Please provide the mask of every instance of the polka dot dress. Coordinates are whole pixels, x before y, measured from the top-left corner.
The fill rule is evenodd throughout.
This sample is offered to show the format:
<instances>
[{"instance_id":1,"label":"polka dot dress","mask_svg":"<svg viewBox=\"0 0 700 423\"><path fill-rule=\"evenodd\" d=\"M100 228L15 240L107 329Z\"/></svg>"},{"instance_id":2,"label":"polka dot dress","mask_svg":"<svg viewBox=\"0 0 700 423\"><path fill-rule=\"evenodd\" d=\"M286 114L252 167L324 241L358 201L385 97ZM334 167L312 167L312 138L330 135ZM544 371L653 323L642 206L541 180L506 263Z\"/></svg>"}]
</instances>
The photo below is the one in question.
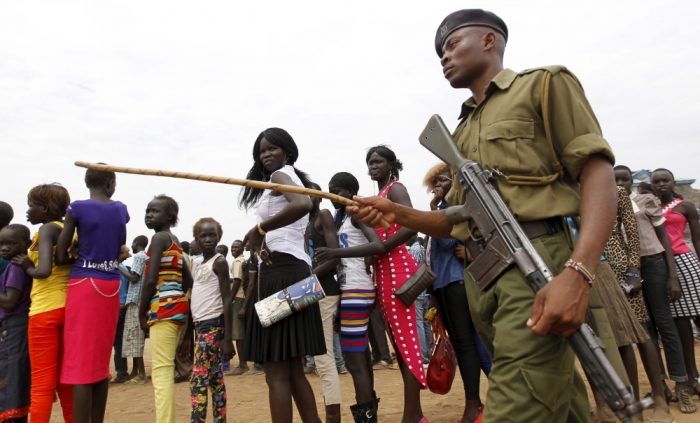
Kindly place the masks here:
<instances>
[{"instance_id":1,"label":"polka dot dress","mask_svg":"<svg viewBox=\"0 0 700 423\"><path fill-rule=\"evenodd\" d=\"M421 383L423 390L427 387L416 320L415 304L408 307L395 296L394 292L402 286L417 270L419 266L415 259L408 251L406 245L402 244L388 253L380 255L375 262L375 270L378 298L378 305L387 328L391 330L395 349L416 378ZM401 228L397 225L392 223L388 233L382 228L376 229L381 239L385 240L391 237ZM379 196L386 198L392 186L399 182L393 181L380 192Z\"/></svg>"}]
</instances>

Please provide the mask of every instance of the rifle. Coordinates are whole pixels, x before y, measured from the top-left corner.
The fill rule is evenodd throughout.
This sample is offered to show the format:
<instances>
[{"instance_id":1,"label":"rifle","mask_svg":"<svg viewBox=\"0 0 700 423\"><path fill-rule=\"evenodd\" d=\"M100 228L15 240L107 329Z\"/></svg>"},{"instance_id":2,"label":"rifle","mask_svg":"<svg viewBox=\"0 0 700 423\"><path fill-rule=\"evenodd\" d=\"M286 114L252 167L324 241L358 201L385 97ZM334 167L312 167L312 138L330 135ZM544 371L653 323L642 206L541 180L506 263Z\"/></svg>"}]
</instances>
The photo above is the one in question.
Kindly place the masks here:
<instances>
[{"instance_id":1,"label":"rifle","mask_svg":"<svg viewBox=\"0 0 700 423\"><path fill-rule=\"evenodd\" d=\"M535 292L539 291L552 279L553 275L495 188L491 181L496 170L484 171L477 162L464 158L459 151L450 133L439 115L433 115L418 139L422 145L451 167L464 188L467 199L465 206L448 209L448 220L463 221L470 219L478 231L483 250L467 269L472 277L482 290L487 289L503 272L514 264L520 269ZM653 405L653 399L635 400L631 387L626 387L605 356L593 330L589 325L583 324L579 330L566 339L585 370L589 380L602 395L611 409L623 423L632 423L632 416ZM470 233L475 236L475 231L470 227Z\"/></svg>"}]
</instances>

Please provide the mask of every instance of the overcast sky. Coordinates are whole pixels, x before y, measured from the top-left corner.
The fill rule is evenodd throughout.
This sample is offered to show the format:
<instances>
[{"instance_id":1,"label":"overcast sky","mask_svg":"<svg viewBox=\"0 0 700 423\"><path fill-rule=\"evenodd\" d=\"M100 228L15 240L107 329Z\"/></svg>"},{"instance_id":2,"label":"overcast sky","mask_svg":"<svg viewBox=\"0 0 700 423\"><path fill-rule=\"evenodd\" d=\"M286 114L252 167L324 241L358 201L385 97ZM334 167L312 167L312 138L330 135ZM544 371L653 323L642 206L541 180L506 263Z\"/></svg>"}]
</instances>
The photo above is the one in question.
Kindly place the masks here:
<instances>
[{"instance_id":1,"label":"overcast sky","mask_svg":"<svg viewBox=\"0 0 700 423\"><path fill-rule=\"evenodd\" d=\"M364 164L366 149L380 143L391 145L405 166L401 179L407 186L415 207L427 209L430 197L419 183L436 159L418 144L417 137L431 115L439 112L451 128L456 126L461 103L472 95L466 90L453 90L444 78L432 43L438 25L446 15L461 8L481 7L500 15L510 27L505 66L518 71L542 65L564 64L579 77L619 162L634 169L668 167L680 178L700 178L697 134L700 123L699 41L700 2L692 1L413 1L259 1L0 2L0 176L4 182L0 198L15 207L15 223L25 222L26 192L39 183L60 182L68 188L74 201L89 196L83 182L84 170L73 166L75 160L193 172L243 178L252 164L252 142L263 129L274 126L284 128L295 138L301 152L297 165L324 188L335 171L350 171L361 181L361 195L377 193ZM191 227L199 217L211 216L223 223L225 244L242 237L254 224L254 216L237 208L239 188L209 183L120 174L114 198L126 203L131 215L127 238L151 234L143 223L144 209L153 196L164 192L179 201L181 224L174 230L181 240L191 239Z\"/></svg>"}]
</instances>

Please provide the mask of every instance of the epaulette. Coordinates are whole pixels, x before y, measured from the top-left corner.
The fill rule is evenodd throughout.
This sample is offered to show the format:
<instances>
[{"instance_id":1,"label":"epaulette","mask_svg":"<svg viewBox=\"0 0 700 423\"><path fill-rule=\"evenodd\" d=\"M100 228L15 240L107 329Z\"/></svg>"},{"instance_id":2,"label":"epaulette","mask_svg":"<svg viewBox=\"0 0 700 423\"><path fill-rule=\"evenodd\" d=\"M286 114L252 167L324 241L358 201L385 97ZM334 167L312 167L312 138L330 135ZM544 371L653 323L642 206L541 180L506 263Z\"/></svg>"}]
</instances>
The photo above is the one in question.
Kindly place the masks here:
<instances>
[{"instance_id":1,"label":"epaulette","mask_svg":"<svg viewBox=\"0 0 700 423\"><path fill-rule=\"evenodd\" d=\"M553 75L563 71L567 73L571 73L565 66L561 65L551 65L549 66L544 66L527 69L520 72L519 71L519 75L523 75L532 73L538 71L543 71L541 70L547 71Z\"/></svg>"}]
</instances>

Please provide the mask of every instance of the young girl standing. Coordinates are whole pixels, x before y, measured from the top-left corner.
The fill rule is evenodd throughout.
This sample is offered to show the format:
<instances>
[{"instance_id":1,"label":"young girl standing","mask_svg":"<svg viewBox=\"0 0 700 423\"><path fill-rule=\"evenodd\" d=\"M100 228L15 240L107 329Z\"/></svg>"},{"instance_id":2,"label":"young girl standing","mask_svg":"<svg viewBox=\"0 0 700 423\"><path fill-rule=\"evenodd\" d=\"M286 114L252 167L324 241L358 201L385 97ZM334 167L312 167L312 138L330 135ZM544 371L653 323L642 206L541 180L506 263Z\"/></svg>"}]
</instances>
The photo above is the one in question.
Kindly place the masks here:
<instances>
[{"instance_id":1,"label":"young girl standing","mask_svg":"<svg viewBox=\"0 0 700 423\"><path fill-rule=\"evenodd\" d=\"M14 262L21 265L27 274L33 278L28 329L29 352L31 367L31 399L30 412L33 423L50 423L53 402L57 393L61 404L64 420L73 423L73 391L71 386L60 382L63 369L62 365L64 346L63 328L64 330L67 286L72 266L56 264L55 258L58 239L64 226L63 218L70 203L70 197L68 191L58 183L39 185L31 189L28 194L27 220L34 225L41 224L39 231L35 233L27 255L23 254L14 258Z\"/></svg>"},{"instance_id":2,"label":"young girl standing","mask_svg":"<svg viewBox=\"0 0 700 423\"><path fill-rule=\"evenodd\" d=\"M28 318L32 280L18 264L10 263L0 277L0 330L2 334L2 339L0 343L0 378L3 382L0 391L0 421L10 423L26 423L30 402L30 380L27 376L30 371L27 334ZM11 260L17 256L26 252L30 242L30 235L29 230L26 226L15 224L4 227L0 231L0 256L5 260Z\"/></svg>"},{"instance_id":3,"label":"young girl standing","mask_svg":"<svg viewBox=\"0 0 700 423\"><path fill-rule=\"evenodd\" d=\"M377 232L366 226L361 222L347 216L343 204L334 202L333 205L336 210L335 225L337 229L340 249L320 248L315 251L316 259L319 263L328 262L338 258L342 259L342 270L339 275L341 293L339 307L341 346L347 367L353 379L357 404L350 407L355 423L371 423L377 421L378 401L373 389L374 385L372 359L368 346L368 329L370 314L376 300L376 291L372 277L364 258L384 253L384 248ZM329 192L350 199L359 192L359 183L353 175L346 172L340 172L333 176L329 183Z\"/></svg>"},{"instance_id":4,"label":"young girl standing","mask_svg":"<svg viewBox=\"0 0 700 423\"><path fill-rule=\"evenodd\" d=\"M73 404L75 421L79 423L101 423L104 419L108 390L110 360L119 312L120 275L118 268L121 247L126 241L126 224L130 220L127 208L123 203L111 200L116 188L116 175L112 172L86 170L85 183L90 193L90 200L75 201L67 208L64 228L59 237L56 253L56 263L64 264L72 262L68 251L76 230L79 242L77 255L71 271L66 302L66 316L64 330L64 349L62 383L73 385Z\"/></svg>"},{"instance_id":5,"label":"young girl standing","mask_svg":"<svg viewBox=\"0 0 700 423\"><path fill-rule=\"evenodd\" d=\"M193 280L191 300L191 313L193 324L187 327L196 330L196 339L194 351L194 364L190 384L192 406L191 423L205 423L208 398L207 386L212 393L213 423L226 423L226 390L224 379L222 360L229 361L234 354L232 339L232 319L230 281L227 261L222 254L215 252L223 232L220 223L211 218L202 218L193 227L194 236L204 255L194 258L192 269ZM188 329L180 352L183 357L189 357L192 330Z\"/></svg>"},{"instance_id":6,"label":"young girl standing","mask_svg":"<svg viewBox=\"0 0 700 423\"><path fill-rule=\"evenodd\" d=\"M148 259L139 312L142 330L150 335L152 354L152 380L155 397L156 423L175 423L174 364L181 329L187 322L189 311L189 303L185 294L192 285L192 277L188 266L183 264L183 253L178 240L171 232L171 228L177 225L179 208L176 200L164 195L158 195L148 204L145 217L146 226L155 231L147 252Z\"/></svg>"},{"instance_id":7,"label":"young girl standing","mask_svg":"<svg viewBox=\"0 0 700 423\"><path fill-rule=\"evenodd\" d=\"M683 413L692 413L697 411L697 407L692 399L694 395L700 397L700 391L697 380L698 372L696 363L691 319L695 319L696 323L700 323L700 263L689 247L684 243L684 232L687 225L690 229L695 250L700 252L700 225L696 206L692 203L684 200L674 192L675 182L673 174L668 169L656 169L651 176L651 184L657 197L661 200L662 211L666 220L665 226L672 248L682 295L680 299L671 303L671 310L680 338L683 350L684 362L688 376L685 390L677 384L676 391L679 402L679 407Z\"/></svg>"},{"instance_id":8,"label":"young girl standing","mask_svg":"<svg viewBox=\"0 0 700 423\"><path fill-rule=\"evenodd\" d=\"M296 403L303 423L318 423L318 414L313 391L303 371L302 358L307 355L322 355L326 352L319 304L312 305L266 328L261 325L253 306L255 302L274 294L309 276L310 272L310 260L304 245L304 232L308 222L308 214L312 209L312 202L306 195L245 188L239 203L247 209L257 204L258 224L249 231L244 240L244 245L248 242L252 254L260 253L260 265L255 299L248 302L245 353L247 359L256 362L264 362L266 381L268 385L272 423L291 423L293 415L292 398ZM279 128L270 128L260 133L253 146L254 163L246 179L270 181L277 184L307 186L310 182L307 175L293 166L299 156L297 145L287 132Z\"/></svg>"}]
</instances>

